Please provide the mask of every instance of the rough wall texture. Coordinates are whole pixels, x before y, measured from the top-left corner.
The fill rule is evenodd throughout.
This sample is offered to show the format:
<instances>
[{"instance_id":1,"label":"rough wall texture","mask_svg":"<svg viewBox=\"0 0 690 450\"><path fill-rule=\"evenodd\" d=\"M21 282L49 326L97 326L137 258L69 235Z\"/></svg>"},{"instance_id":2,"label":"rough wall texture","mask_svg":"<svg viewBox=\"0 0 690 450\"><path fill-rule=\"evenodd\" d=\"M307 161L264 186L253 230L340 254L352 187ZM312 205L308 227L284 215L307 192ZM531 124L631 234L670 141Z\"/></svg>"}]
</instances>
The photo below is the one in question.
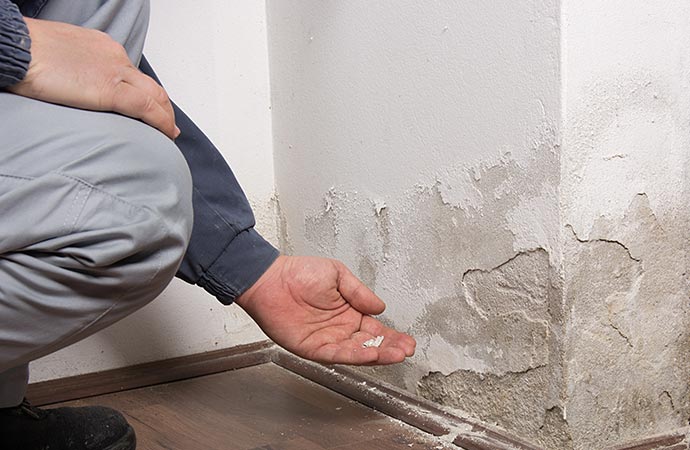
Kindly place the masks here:
<instances>
[{"instance_id":1,"label":"rough wall texture","mask_svg":"<svg viewBox=\"0 0 690 450\"><path fill-rule=\"evenodd\" d=\"M690 415L688 327L688 264L690 105L690 7L676 0L660 5L648 2L552 1L524 0L507 3L409 0L392 2L268 2L276 172L280 201L282 241L299 253L313 253L341 258L390 305L382 320L416 335L419 353L401 366L366 369L386 380L469 415L498 425L551 449L595 449L686 426Z\"/></svg>"},{"instance_id":2,"label":"rough wall texture","mask_svg":"<svg viewBox=\"0 0 690 450\"><path fill-rule=\"evenodd\" d=\"M520 164L507 153L477 168L447 170L429 186L416 185L400 199L373 200L354 191L343 192L333 188L325 193L320 207L306 212L301 229L306 241L301 251L336 257L346 262L370 286L390 302L389 309L382 319L413 334L418 340L418 355L404 365L369 370L385 379L448 406L532 438L545 445L554 446L569 438L561 412L563 383L562 352L563 316L560 265L555 239L558 228L558 150L552 130L541 130L526 158ZM450 197L454 191L473 192L472 207L460 196ZM513 186L523 186L522 192L516 193Z\"/></svg>"},{"instance_id":3,"label":"rough wall texture","mask_svg":"<svg viewBox=\"0 0 690 450\"><path fill-rule=\"evenodd\" d=\"M643 1L583 2L563 1L564 100L561 195L563 228L564 296L567 313L567 329L564 342L566 369L566 416L577 448L586 449L624 442L686 426L690 417L690 376L688 254L690 231L690 198L688 194L690 131L690 4L682 1L665 2L663 6Z\"/></svg>"},{"instance_id":4,"label":"rough wall texture","mask_svg":"<svg viewBox=\"0 0 690 450\"><path fill-rule=\"evenodd\" d=\"M467 411L484 420L527 435L552 448L564 446L562 439L569 434L561 414L560 390L561 368L560 352L561 320L561 294L558 273L550 266L548 256L543 249L521 253L498 267L488 270L472 270L464 274L456 296L441 300L427 307L414 331L416 335L432 335L432 341L440 338L456 351L462 352L466 367L446 375L441 372L433 372L423 377L418 384L418 392L430 399ZM437 353L434 358L445 359L448 355Z\"/></svg>"},{"instance_id":5,"label":"rough wall texture","mask_svg":"<svg viewBox=\"0 0 690 450\"><path fill-rule=\"evenodd\" d=\"M275 161L283 241L296 251L336 257L344 261L390 305L381 319L416 336L418 354L404 365L370 370L381 378L475 416L549 444L565 433L561 418L563 382L562 354L563 312L561 304L559 206L560 161L559 136L558 10L556 1L522 0L498 8L484 2L411 1L307 1L298 3L268 2Z\"/></svg>"},{"instance_id":6,"label":"rough wall texture","mask_svg":"<svg viewBox=\"0 0 690 450\"><path fill-rule=\"evenodd\" d=\"M298 3L268 2L269 34L276 172L283 238L296 252L334 256L344 261L390 305L381 319L416 336L419 353L404 365L371 370L385 380L547 444L567 438L561 415L563 383L562 352L563 314L560 272L559 217L560 150L558 132L558 12L555 1L520 0L498 9L483 2L370 2L308 1Z\"/></svg>"}]
</instances>

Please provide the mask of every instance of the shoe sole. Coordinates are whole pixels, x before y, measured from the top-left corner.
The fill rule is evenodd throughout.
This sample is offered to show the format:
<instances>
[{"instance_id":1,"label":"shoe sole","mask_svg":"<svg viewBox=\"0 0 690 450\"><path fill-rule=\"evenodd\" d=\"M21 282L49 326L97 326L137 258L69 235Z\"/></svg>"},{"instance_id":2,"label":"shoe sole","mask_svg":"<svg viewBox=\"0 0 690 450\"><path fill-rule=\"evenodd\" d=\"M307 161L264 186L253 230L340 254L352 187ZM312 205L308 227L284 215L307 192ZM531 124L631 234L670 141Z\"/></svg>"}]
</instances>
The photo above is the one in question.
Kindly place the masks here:
<instances>
[{"instance_id":1,"label":"shoe sole","mask_svg":"<svg viewBox=\"0 0 690 450\"><path fill-rule=\"evenodd\" d=\"M132 427L129 425L127 431L123 437L115 443L102 450L136 450L136 436L134 431Z\"/></svg>"}]
</instances>

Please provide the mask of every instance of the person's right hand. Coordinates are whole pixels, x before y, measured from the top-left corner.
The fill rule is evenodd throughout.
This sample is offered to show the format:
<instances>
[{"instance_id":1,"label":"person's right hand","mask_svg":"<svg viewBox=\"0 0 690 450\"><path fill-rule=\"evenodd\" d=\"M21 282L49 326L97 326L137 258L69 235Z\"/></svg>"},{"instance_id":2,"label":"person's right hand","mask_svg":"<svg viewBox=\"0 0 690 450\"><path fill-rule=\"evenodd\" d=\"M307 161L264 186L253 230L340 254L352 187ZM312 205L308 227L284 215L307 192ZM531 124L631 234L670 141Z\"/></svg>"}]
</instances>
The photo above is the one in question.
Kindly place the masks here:
<instances>
[{"instance_id":1,"label":"person's right hand","mask_svg":"<svg viewBox=\"0 0 690 450\"><path fill-rule=\"evenodd\" d=\"M399 363L415 353L416 341L411 336L386 326L371 315L383 313L385 303L339 261L317 257L279 256L260 278L249 289L236 299L236 303L245 310L274 342L296 355L315 361L328 364L379 365ZM364 342L379 336L384 338L380 346L365 346Z\"/></svg>"},{"instance_id":2,"label":"person's right hand","mask_svg":"<svg viewBox=\"0 0 690 450\"><path fill-rule=\"evenodd\" d=\"M172 106L165 90L152 79L139 71L130 61L124 48L105 33L64 23L25 18L31 39L31 61L25 79L7 89L12 93L53 103L89 110L116 112L142 121L156 128L172 139L180 135L175 123Z\"/></svg>"}]
</instances>

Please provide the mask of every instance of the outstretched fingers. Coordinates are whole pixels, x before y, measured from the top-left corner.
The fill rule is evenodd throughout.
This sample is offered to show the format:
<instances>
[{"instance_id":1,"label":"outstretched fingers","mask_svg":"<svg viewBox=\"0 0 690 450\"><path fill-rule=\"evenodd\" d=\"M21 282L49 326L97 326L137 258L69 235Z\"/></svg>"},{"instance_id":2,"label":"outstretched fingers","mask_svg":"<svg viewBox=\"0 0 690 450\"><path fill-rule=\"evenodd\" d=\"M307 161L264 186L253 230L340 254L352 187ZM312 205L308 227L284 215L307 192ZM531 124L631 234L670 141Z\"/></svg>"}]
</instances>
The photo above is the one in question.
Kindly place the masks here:
<instances>
[{"instance_id":1,"label":"outstretched fingers","mask_svg":"<svg viewBox=\"0 0 690 450\"><path fill-rule=\"evenodd\" d=\"M362 321L360 330L352 334L349 338L336 342L325 343L317 347L307 358L328 364L369 365L383 365L399 363L415 353L416 341L410 336L387 327L377 320L369 316L364 316ZM365 342L375 339L379 336L383 337L378 346L366 346Z\"/></svg>"},{"instance_id":2,"label":"outstretched fingers","mask_svg":"<svg viewBox=\"0 0 690 450\"><path fill-rule=\"evenodd\" d=\"M353 340L346 343L327 344L317 349L309 358L315 361L327 364L368 365L381 365L398 363L403 361L406 356L402 349L394 347L383 347L379 348L371 347L364 347L360 344L356 344Z\"/></svg>"}]
</instances>

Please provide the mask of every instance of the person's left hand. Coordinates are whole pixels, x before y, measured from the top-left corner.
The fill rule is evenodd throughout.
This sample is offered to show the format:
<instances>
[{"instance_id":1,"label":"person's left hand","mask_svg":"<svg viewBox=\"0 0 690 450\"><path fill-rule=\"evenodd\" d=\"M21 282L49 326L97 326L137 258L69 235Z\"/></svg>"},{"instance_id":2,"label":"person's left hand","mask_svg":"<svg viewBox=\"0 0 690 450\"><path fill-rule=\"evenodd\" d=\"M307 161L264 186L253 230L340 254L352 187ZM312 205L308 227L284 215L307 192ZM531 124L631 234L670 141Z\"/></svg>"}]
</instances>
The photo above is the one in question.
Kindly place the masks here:
<instances>
[{"instance_id":1,"label":"person's left hand","mask_svg":"<svg viewBox=\"0 0 690 450\"><path fill-rule=\"evenodd\" d=\"M152 79L133 66L124 48L105 33L95 30L64 23L38 19L25 18L31 40L31 61L26 76L22 81L7 88L9 92L19 95L56 104L97 111L110 111L141 120L159 130L173 140L180 134L176 126L173 108L166 92Z\"/></svg>"},{"instance_id":2,"label":"person's left hand","mask_svg":"<svg viewBox=\"0 0 690 450\"><path fill-rule=\"evenodd\" d=\"M378 365L397 363L414 354L416 343L412 337L385 326L370 315L379 314L385 309L385 304L341 263L335 260L313 257L296 257L280 256L253 286L237 299L236 303L248 313L274 342L296 355L315 361L329 364ZM363 347L363 343L378 336L385 337L380 347Z\"/></svg>"}]
</instances>

